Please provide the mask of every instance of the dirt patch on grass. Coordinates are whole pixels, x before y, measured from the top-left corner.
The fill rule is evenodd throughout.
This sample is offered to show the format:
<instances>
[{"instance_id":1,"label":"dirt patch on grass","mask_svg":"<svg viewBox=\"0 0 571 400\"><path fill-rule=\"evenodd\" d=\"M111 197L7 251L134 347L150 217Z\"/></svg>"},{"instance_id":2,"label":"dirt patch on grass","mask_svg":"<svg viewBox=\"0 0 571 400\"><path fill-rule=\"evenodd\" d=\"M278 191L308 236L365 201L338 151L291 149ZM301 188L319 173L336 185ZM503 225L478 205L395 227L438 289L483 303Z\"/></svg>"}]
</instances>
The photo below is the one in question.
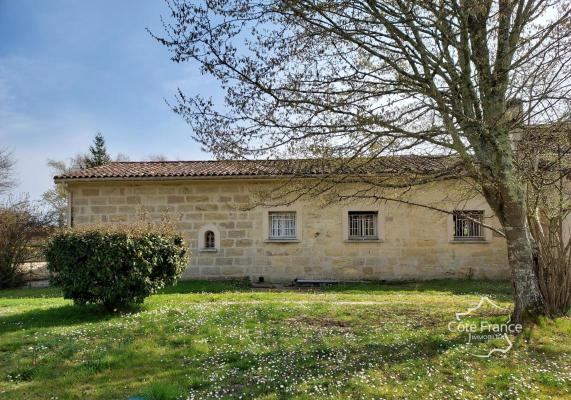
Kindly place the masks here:
<instances>
[{"instance_id":1,"label":"dirt patch on grass","mask_svg":"<svg viewBox=\"0 0 571 400\"><path fill-rule=\"evenodd\" d=\"M351 322L331 318L323 317L301 316L290 318L286 319L289 322L299 323L312 326L321 327L327 327L348 328L352 326Z\"/></svg>"}]
</instances>

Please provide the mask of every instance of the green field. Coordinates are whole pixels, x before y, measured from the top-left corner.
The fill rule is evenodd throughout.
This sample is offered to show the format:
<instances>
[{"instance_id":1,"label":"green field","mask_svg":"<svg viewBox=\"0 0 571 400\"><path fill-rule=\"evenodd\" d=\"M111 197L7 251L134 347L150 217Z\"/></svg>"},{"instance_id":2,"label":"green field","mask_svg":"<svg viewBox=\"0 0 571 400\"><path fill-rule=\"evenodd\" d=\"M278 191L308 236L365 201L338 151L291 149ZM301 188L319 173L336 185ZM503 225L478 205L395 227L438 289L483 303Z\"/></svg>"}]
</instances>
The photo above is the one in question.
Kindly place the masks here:
<instances>
[{"instance_id":1,"label":"green field","mask_svg":"<svg viewBox=\"0 0 571 400\"><path fill-rule=\"evenodd\" d=\"M543 321L514 339L514 348L504 355L495 354L488 358L477 358L470 353L489 347L491 343L467 344L465 336L446 329L455 314L475 305L484 294L506 308L511 306L509 283L472 281L437 281L423 283L346 285L311 291L260 292L236 283L206 282L184 282L150 298L140 307L109 314L94 306L79 307L63 299L58 289L35 289L0 291L0 399L126 399L134 395L149 399L219 399L223 398L298 399L487 399L571 398L571 317Z\"/></svg>"}]
</instances>

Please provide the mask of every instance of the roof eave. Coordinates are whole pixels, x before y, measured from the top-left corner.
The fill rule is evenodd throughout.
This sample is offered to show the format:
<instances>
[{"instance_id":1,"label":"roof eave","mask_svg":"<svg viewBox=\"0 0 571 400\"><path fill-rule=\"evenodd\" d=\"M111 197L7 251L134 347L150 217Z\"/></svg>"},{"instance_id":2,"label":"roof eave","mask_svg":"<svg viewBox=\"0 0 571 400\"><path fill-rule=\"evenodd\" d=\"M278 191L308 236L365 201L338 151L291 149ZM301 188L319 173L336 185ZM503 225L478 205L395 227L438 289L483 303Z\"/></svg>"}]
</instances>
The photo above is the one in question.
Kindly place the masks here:
<instances>
[{"instance_id":1,"label":"roof eave","mask_svg":"<svg viewBox=\"0 0 571 400\"><path fill-rule=\"evenodd\" d=\"M295 177L292 175L218 175L214 176L206 175L201 176L163 176L117 177L54 177L54 183L91 182L120 181L134 181L138 182L149 181L155 182L168 180L169 181L199 181L212 180L216 181L223 180L238 180L236 179L253 180L284 179Z\"/></svg>"}]
</instances>

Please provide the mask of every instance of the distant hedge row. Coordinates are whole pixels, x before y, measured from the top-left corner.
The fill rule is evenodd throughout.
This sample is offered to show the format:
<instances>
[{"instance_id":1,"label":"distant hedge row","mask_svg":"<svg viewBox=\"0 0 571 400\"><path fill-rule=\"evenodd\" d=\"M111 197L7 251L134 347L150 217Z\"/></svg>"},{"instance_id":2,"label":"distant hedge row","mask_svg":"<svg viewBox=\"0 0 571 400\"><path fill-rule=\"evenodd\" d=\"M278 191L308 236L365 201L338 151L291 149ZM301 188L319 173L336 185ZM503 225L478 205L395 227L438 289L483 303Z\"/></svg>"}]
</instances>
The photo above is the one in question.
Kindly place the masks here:
<instances>
[{"instance_id":1,"label":"distant hedge row","mask_svg":"<svg viewBox=\"0 0 571 400\"><path fill-rule=\"evenodd\" d=\"M164 225L154 225L147 222L134 225L103 225L61 230L53 236L46 247L45 255L51 275L50 283L62 288L65 298L73 299L77 304L98 303L109 309L131 303L141 303L148 296L166 285L175 283L187 266L190 254L182 237L178 232Z\"/></svg>"}]
</instances>

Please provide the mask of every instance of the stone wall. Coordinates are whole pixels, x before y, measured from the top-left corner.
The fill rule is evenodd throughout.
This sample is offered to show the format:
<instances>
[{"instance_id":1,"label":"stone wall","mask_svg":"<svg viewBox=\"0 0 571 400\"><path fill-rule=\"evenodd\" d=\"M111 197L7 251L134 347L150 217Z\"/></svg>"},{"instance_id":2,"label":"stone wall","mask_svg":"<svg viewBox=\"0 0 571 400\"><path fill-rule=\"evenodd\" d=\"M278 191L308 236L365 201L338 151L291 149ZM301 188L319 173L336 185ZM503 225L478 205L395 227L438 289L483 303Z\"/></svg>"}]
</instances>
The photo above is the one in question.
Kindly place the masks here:
<instances>
[{"instance_id":1,"label":"stone wall","mask_svg":"<svg viewBox=\"0 0 571 400\"><path fill-rule=\"evenodd\" d=\"M67 188L71 194L74 225L97 223L121 223L137 220L143 211L156 220L167 212L176 220L192 250L192 261L184 276L190 278L249 277L256 280L261 276L267 281L288 281L298 277L308 278L394 280L474 277L492 279L507 278L509 274L505 240L486 228L485 242L467 243L454 242L451 215L418 207L395 203L369 204L362 202L324 207L317 201L310 203L299 203L285 209L297 211L300 240L284 243L276 243L267 241L267 227L268 213L272 208L259 207L249 211L240 210L251 202L252 182L234 179L213 181L128 182L122 181L70 183ZM453 200L454 183L441 183L415 190L409 194L409 200L453 210L457 208L486 210L486 223L498 226L497 221L482 198L474 198L459 205L458 200ZM347 240L347 212L353 210L378 210L380 240L373 242L352 242ZM199 248L199 239L206 229L213 229L217 236L217 251L204 251Z\"/></svg>"}]
</instances>

